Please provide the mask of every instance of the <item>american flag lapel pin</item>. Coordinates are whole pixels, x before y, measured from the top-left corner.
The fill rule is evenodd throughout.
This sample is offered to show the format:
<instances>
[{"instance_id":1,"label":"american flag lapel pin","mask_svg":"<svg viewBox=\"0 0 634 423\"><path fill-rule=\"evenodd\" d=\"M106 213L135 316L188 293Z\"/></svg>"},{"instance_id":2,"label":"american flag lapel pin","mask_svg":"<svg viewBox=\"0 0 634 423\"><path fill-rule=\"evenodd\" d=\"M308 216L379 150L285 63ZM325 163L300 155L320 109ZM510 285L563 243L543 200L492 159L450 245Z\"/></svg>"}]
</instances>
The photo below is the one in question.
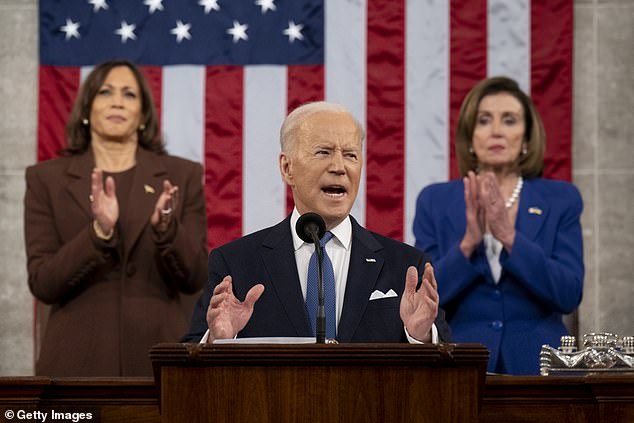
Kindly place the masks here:
<instances>
[{"instance_id":1,"label":"american flag lapel pin","mask_svg":"<svg viewBox=\"0 0 634 423\"><path fill-rule=\"evenodd\" d=\"M528 209L528 213L531 214L541 215L542 214L542 210L540 208L536 207L531 207Z\"/></svg>"}]
</instances>

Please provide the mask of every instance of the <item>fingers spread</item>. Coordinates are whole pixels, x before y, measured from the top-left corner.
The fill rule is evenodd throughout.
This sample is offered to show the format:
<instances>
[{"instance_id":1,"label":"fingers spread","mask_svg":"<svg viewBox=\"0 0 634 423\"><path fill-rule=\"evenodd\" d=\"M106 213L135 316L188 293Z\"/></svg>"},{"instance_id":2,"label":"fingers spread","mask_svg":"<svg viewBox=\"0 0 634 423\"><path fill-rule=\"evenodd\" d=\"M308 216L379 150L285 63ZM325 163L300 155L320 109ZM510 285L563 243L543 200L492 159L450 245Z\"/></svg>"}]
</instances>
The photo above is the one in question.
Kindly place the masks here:
<instances>
[{"instance_id":1,"label":"fingers spread","mask_svg":"<svg viewBox=\"0 0 634 423\"><path fill-rule=\"evenodd\" d=\"M265 288L263 284L258 284L254 286L247 292L246 297L244 303L250 307L252 307L262 294L264 292Z\"/></svg>"},{"instance_id":2,"label":"fingers spread","mask_svg":"<svg viewBox=\"0 0 634 423\"><path fill-rule=\"evenodd\" d=\"M223 279L221 283L217 285L214 289L213 294L214 295L224 292L227 292L233 294L232 287L232 280L231 276L228 275Z\"/></svg>"},{"instance_id":3,"label":"fingers spread","mask_svg":"<svg viewBox=\"0 0 634 423\"><path fill-rule=\"evenodd\" d=\"M433 266L428 261L425 265L424 273L423 278L428 280L432 288L435 290L437 289L437 284L434 273Z\"/></svg>"},{"instance_id":4,"label":"fingers spread","mask_svg":"<svg viewBox=\"0 0 634 423\"><path fill-rule=\"evenodd\" d=\"M430 299L435 303L438 303L439 299L439 296L437 291L428 279L424 278L422 286L420 291L424 290L425 296Z\"/></svg>"},{"instance_id":5,"label":"fingers spread","mask_svg":"<svg viewBox=\"0 0 634 423\"><path fill-rule=\"evenodd\" d=\"M412 294L416 292L416 288L418 280L418 272L416 266L410 266L407 270L406 277L405 290L404 294Z\"/></svg>"}]
</instances>

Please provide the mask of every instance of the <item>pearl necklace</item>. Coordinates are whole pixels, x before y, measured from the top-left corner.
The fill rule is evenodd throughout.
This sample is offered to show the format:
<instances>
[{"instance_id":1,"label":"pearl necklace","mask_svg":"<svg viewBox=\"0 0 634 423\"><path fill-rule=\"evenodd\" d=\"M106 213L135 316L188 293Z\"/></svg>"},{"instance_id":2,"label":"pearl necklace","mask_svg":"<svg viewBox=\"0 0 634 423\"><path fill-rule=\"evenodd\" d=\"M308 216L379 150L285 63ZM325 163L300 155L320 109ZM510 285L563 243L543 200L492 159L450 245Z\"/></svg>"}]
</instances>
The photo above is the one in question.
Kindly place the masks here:
<instances>
[{"instance_id":1,"label":"pearl necklace","mask_svg":"<svg viewBox=\"0 0 634 423\"><path fill-rule=\"evenodd\" d=\"M506 208L511 208L515 202L518 198L522 188L523 184L523 180L522 176L519 176L517 182L517 183L513 191L511 196L505 203Z\"/></svg>"}]
</instances>

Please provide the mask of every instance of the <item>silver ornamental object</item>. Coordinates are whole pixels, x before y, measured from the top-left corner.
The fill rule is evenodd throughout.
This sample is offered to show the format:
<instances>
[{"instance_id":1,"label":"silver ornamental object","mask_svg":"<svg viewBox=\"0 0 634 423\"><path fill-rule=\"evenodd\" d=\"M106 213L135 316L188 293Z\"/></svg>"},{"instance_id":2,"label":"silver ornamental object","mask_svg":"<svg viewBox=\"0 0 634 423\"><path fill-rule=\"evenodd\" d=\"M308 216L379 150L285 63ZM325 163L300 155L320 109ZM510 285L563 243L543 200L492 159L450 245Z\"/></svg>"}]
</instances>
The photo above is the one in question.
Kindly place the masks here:
<instances>
[{"instance_id":1,"label":"silver ornamental object","mask_svg":"<svg viewBox=\"0 0 634 423\"><path fill-rule=\"evenodd\" d=\"M620 337L615 334L603 332L599 333L591 333L583 335L583 348L578 351L575 336L561 336L561 347L555 348L543 344L540 355L540 372L543 376L561 373L570 373L585 374L598 372L621 373L634 372L634 336L626 336Z\"/></svg>"}]
</instances>

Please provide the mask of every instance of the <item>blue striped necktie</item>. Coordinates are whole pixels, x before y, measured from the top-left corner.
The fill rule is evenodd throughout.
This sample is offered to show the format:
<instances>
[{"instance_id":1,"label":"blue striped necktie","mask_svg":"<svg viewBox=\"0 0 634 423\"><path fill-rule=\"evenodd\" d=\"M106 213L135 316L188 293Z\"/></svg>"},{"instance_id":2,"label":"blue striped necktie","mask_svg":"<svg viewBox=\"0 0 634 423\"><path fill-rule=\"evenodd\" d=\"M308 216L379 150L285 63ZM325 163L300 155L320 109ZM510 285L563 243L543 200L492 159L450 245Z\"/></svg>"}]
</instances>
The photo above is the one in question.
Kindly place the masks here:
<instances>
[{"instance_id":1,"label":"blue striped necktie","mask_svg":"<svg viewBox=\"0 0 634 423\"><path fill-rule=\"evenodd\" d=\"M332 339L336 339L336 297L334 272L332 263L326 251L325 245L334 235L328 230L320 241L323 252L323 275L325 295L326 338ZM306 300L306 305L312 329L313 336L316 330L316 319L318 304L318 276L317 255L315 250L309 261Z\"/></svg>"}]
</instances>

